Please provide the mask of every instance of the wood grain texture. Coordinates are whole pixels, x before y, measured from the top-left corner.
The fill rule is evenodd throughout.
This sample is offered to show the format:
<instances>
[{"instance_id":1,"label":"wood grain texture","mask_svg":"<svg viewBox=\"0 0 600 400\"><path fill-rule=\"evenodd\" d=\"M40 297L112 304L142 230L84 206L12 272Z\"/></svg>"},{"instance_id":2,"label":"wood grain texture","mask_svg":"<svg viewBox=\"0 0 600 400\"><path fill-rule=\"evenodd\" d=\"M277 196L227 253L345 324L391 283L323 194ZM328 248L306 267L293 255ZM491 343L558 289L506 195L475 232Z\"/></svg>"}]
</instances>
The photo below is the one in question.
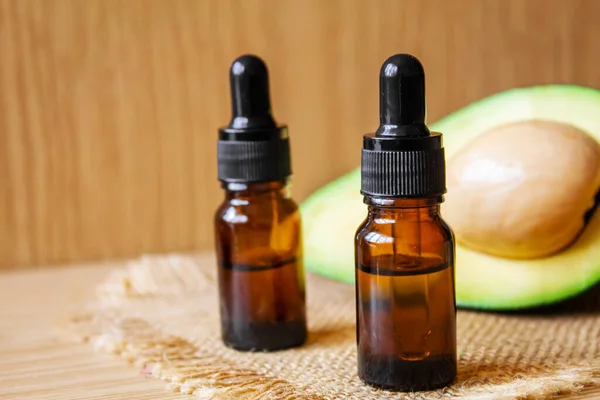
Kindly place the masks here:
<instances>
[{"instance_id":1,"label":"wood grain texture","mask_svg":"<svg viewBox=\"0 0 600 400\"><path fill-rule=\"evenodd\" d=\"M80 265L76 268L62 268L0 274L0 304L13 306L0 307L0 400L10 400L65 400L69 399L90 400L111 399L148 400L194 399L191 397L165 390L165 382L145 376L139 367L128 365L121 358L108 354L95 352L90 343L81 343L70 339L66 325L72 315L85 315L85 306L93 301L95 284L105 276L111 266L105 265Z\"/></svg>"},{"instance_id":2,"label":"wood grain texture","mask_svg":"<svg viewBox=\"0 0 600 400\"><path fill-rule=\"evenodd\" d=\"M216 179L216 129L229 121L227 68L239 53L256 52L270 64L275 118L289 124L292 137L295 197L300 200L329 180L358 166L362 134L377 128L377 74L383 59L396 52L411 52L423 60L428 76L429 121L435 120L471 102L498 91L517 86L548 83L574 83L600 88L597 66L600 59L600 2L593 0L462 0L458 1L282 0L0 0L0 267L18 266L131 256L144 252L208 248L212 246L212 214L222 195Z\"/></svg>"}]
</instances>

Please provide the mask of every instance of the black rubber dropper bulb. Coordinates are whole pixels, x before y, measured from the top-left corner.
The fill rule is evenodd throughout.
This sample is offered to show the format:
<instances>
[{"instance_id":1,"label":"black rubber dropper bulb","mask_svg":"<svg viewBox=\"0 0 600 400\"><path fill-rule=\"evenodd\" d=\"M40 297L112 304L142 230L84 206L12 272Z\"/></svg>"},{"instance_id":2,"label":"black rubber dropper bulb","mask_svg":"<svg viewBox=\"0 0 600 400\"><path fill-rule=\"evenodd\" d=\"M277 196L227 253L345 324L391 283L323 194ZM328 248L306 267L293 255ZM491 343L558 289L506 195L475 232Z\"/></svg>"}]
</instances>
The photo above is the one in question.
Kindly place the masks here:
<instances>
[{"instance_id":1,"label":"black rubber dropper bulb","mask_svg":"<svg viewBox=\"0 0 600 400\"><path fill-rule=\"evenodd\" d=\"M376 133L364 135L361 168L361 191L363 195L373 196L418 198L442 195L445 191L445 159L441 133L431 133L426 124L425 76L423 66L414 56L406 54L398 54L388 58L382 65L379 76L380 92L380 124Z\"/></svg>"},{"instance_id":2,"label":"black rubber dropper bulb","mask_svg":"<svg viewBox=\"0 0 600 400\"><path fill-rule=\"evenodd\" d=\"M242 183L280 181L285 179L291 175L290 149L286 125L278 125L273 117L271 108L268 69L264 61L254 55L242 55L234 60L229 69L229 73L232 115L229 125L219 130L218 153L218 177L221 182L233 182Z\"/></svg>"},{"instance_id":3,"label":"black rubber dropper bulb","mask_svg":"<svg viewBox=\"0 0 600 400\"><path fill-rule=\"evenodd\" d=\"M425 124L426 113L425 92L425 76L423 66L414 56L403 54L398 54L387 59L381 67L380 76L380 125L376 133L377 136L429 136L429 130Z\"/></svg>"},{"instance_id":4,"label":"black rubber dropper bulb","mask_svg":"<svg viewBox=\"0 0 600 400\"><path fill-rule=\"evenodd\" d=\"M258 57L251 55L243 55L236 59L233 63L230 69L230 81L232 108L232 119L228 127L236 129L252 129L275 128L276 124L271 113L271 108L268 71L264 62Z\"/></svg>"}]
</instances>

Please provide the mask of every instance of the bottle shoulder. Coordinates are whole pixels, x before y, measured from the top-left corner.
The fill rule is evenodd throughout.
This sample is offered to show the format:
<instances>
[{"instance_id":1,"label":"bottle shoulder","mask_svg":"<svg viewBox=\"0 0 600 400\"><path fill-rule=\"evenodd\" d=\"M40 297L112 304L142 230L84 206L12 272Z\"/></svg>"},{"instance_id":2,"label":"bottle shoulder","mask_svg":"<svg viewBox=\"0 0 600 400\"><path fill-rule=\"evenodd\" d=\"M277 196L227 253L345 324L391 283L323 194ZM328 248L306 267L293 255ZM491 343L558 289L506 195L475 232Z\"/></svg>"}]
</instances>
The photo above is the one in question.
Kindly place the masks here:
<instances>
[{"instance_id":1,"label":"bottle shoulder","mask_svg":"<svg viewBox=\"0 0 600 400\"><path fill-rule=\"evenodd\" d=\"M355 236L355 240L358 242L362 241L364 238L372 229L373 228L369 216L367 216L359 226L356 231Z\"/></svg>"},{"instance_id":2,"label":"bottle shoulder","mask_svg":"<svg viewBox=\"0 0 600 400\"><path fill-rule=\"evenodd\" d=\"M301 246L301 233L300 214L297 206L294 202L287 199L265 203L261 202L248 202L226 201L218 207L215 217L215 234L216 246L222 257L226 257L239 263L258 264L274 259L281 260L300 256Z\"/></svg>"},{"instance_id":3,"label":"bottle shoulder","mask_svg":"<svg viewBox=\"0 0 600 400\"><path fill-rule=\"evenodd\" d=\"M454 236L451 229L443 219L436 217L425 220L400 220L377 218L370 215L358 230L355 243L356 265L367 268L388 269L398 272L410 268L412 272L415 266L422 266L429 271L429 267L453 267L455 249Z\"/></svg>"},{"instance_id":4,"label":"bottle shoulder","mask_svg":"<svg viewBox=\"0 0 600 400\"><path fill-rule=\"evenodd\" d=\"M408 236L412 238L418 232L422 241L427 242L441 242L454 241L454 235L452 229L441 217L437 217L422 221L409 220L411 221L383 218L379 218L369 215L357 229L355 238L358 244L362 243L367 244L376 244L393 243L397 241L403 241Z\"/></svg>"},{"instance_id":5,"label":"bottle shoulder","mask_svg":"<svg viewBox=\"0 0 600 400\"><path fill-rule=\"evenodd\" d=\"M454 232L448 223L440 216L438 220L438 222L440 226L441 231L443 231L446 237L450 240L454 242L455 238Z\"/></svg>"},{"instance_id":6,"label":"bottle shoulder","mask_svg":"<svg viewBox=\"0 0 600 400\"><path fill-rule=\"evenodd\" d=\"M272 223L274 219L279 220L299 219L299 208L296 202L290 198L278 198L267 201L263 199L227 199L220 204L215 213L215 222L219 224L227 224L234 225L254 223L258 223L268 221Z\"/></svg>"}]
</instances>

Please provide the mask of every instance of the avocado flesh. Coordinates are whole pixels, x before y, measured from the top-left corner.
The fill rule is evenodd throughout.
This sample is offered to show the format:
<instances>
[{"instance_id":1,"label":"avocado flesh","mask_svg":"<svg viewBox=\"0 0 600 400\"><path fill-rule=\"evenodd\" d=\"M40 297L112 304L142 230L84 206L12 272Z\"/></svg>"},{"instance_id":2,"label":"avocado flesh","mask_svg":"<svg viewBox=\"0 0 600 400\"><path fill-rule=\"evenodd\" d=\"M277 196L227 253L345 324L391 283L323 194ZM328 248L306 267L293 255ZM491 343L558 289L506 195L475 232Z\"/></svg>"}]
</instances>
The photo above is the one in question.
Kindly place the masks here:
<instances>
[{"instance_id":1,"label":"avocado flesh","mask_svg":"<svg viewBox=\"0 0 600 400\"><path fill-rule=\"evenodd\" d=\"M549 304L571 297L590 287L600 280L600 212L596 211L590 219L581 235L567 249L548 257L530 260L519 260L494 257L464 247L456 243L456 303L462 307L496 310L506 310L527 308ZM568 85L550 85L508 90L474 103L431 125L430 130L443 132L447 160L478 135L499 124L536 119L554 121L574 125L600 142L600 90ZM350 283L354 282L354 237L356 230L368 213L360 194L360 170L356 169L316 191L300 205L303 220L305 264L308 270L330 278Z\"/></svg>"}]
</instances>

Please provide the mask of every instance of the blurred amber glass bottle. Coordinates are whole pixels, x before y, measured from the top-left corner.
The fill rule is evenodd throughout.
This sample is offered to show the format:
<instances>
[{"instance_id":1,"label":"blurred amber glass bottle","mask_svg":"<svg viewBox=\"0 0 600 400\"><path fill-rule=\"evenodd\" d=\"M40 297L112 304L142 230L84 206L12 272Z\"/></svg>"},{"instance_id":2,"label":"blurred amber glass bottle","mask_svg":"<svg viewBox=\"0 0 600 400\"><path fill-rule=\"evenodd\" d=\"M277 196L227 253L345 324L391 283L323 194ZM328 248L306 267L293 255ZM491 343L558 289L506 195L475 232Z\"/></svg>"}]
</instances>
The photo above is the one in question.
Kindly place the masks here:
<instances>
[{"instance_id":1,"label":"blurred amber glass bottle","mask_svg":"<svg viewBox=\"0 0 600 400\"><path fill-rule=\"evenodd\" d=\"M271 115L267 67L257 56L244 55L235 60L230 70L233 117L228 127L220 130L218 148L219 178L225 191L225 200L218 209L215 218L215 236L218 261L221 327L223 340L226 345L239 350L254 351L272 351L298 346L304 343L307 337L305 299L305 280L302 264L300 217L297 205L290 197L288 183L291 175L289 141L286 127L277 125Z\"/></svg>"}]
</instances>

